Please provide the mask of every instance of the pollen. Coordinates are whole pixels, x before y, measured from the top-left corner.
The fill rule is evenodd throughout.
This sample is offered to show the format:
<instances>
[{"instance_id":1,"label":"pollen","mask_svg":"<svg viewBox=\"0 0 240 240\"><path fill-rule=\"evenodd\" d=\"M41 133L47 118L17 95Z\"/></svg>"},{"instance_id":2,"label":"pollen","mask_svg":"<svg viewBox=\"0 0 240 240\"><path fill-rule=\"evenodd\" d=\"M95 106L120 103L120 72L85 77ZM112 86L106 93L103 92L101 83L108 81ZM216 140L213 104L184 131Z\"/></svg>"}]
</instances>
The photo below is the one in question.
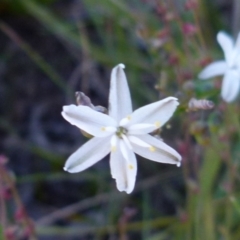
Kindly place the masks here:
<instances>
[{"instance_id":1,"label":"pollen","mask_svg":"<svg viewBox=\"0 0 240 240\"><path fill-rule=\"evenodd\" d=\"M130 165L128 166L130 170L134 169L133 165Z\"/></svg>"},{"instance_id":2,"label":"pollen","mask_svg":"<svg viewBox=\"0 0 240 240\"><path fill-rule=\"evenodd\" d=\"M111 148L111 152L116 152L117 149L116 146L112 146Z\"/></svg>"},{"instance_id":3,"label":"pollen","mask_svg":"<svg viewBox=\"0 0 240 240\"><path fill-rule=\"evenodd\" d=\"M151 145L149 149L151 152L155 152L156 150L156 148L152 146Z\"/></svg>"},{"instance_id":4,"label":"pollen","mask_svg":"<svg viewBox=\"0 0 240 240\"><path fill-rule=\"evenodd\" d=\"M128 114L127 118L130 122L131 119L131 116L129 115Z\"/></svg>"},{"instance_id":5,"label":"pollen","mask_svg":"<svg viewBox=\"0 0 240 240\"><path fill-rule=\"evenodd\" d=\"M105 127L101 127L101 131L106 131L106 128Z\"/></svg>"},{"instance_id":6,"label":"pollen","mask_svg":"<svg viewBox=\"0 0 240 240\"><path fill-rule=\"evenodd\" d=\"M157 121L153 124L158 128L161 126L161 125L159 121Z\"/></svg>"}]
</instances>

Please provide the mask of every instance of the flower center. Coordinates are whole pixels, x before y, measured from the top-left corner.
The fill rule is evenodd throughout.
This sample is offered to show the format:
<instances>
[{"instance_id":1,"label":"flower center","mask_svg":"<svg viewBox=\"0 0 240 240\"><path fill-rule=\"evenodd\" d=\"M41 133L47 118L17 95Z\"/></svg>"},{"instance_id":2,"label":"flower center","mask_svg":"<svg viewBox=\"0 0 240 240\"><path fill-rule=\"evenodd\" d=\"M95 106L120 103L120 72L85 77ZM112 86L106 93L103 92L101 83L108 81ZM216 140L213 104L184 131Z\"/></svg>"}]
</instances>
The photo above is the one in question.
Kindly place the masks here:
<instances>
[{"instance_id":1,"label":"flower center","mask_svg":"<svg viewBox=\"0 0 240 240\"><path fill-rule=\"evenodd\" d=\"M128 131L127 130L127 129L121 126L117 128L116 135L120 138L122 138L122 135L126 135Z\"/></svg>"}]
</instances>

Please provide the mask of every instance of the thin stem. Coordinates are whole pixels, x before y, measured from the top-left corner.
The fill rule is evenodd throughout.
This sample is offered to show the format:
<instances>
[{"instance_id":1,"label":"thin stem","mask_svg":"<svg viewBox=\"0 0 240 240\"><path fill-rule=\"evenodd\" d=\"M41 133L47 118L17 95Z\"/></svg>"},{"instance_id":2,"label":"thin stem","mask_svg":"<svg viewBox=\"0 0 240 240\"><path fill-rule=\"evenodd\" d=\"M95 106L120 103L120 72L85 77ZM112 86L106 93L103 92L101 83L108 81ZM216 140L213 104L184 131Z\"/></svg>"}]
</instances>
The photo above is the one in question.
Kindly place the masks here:
<instances>
[{"instance_id":1,"label":"thin stem","mask_svg":"<svg viewBox=\"0 0 240 240\"><path fill-rule=\"evenodd\" d=\"M201 25L199 19L199 15L197 11L198 10L200 9L200 7L196 9L192 9L194 10L192 11L195 22L195 24L198 28L197 35L198 33L198 37L202 48L206 53L206 48L207 50L206 46L205 41L204 39L202 30ZM198 0L198 6L200 6L200 2Z\"/></svg>"},{"instance_id":2,"label":"thin stem","mask_svg":"<svg viewBox=\"0 0 240 240\"><path fill-rule=\"evenodd\" d=\"M29 240L35 240L37 239L34 226L33 223L27 215L26 212L25 208L22 202L15 185L13 181L13 180L9 174L6 169L2 168L0 173L7 185L10 187L12 195L17 207L17 209L20 209L23 213L22 219L23 221L24 227L29 230Z\"/></svg>"},{"instance_id":3,"label":"thin stem","mask_svg":"<svg viewBox=\"0 0 240 240\"><path fill-rule=\"evenodd\" d=\"M4 191L2 178L3 174L1 173L3 173L3 169L1 168L3 168L0 164L0 224L4 235L4 228L5 230L7 226L6 213L6 207L3 194Z\"/></svg>"}]
</instances>

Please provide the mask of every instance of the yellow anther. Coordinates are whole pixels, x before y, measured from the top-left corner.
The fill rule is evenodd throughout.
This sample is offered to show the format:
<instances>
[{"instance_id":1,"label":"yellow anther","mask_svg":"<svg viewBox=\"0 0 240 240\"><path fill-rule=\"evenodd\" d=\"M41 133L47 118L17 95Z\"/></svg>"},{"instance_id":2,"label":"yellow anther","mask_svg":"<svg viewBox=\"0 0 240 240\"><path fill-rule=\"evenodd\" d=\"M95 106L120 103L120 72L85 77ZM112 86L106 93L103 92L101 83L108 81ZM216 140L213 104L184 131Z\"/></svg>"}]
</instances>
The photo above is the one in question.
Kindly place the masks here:
<instances>
[{"instance_id":1,"label":"yellow anther","mask_svg":"<svg viewBox=\"0 0 240 240\"><path fill-rule=\"evenodd\" d=\"M157 121L153 124L158 128L161 126L161 125L159 121Z\"/></svg>"},{"instance_id":2,"label":"yellow anther","mask_svg":"<svg viewBox=\"0 0 240 240\"><path fill-rule=\"evenodd\" d=\"M126 117L128 118L126 119L131 120L131 116L130 115Z\"/></svg>"},{"instance_id":3,"label":"yellow anther","mask_svg":"<svg viewBox=\"0 0 240 240\"><path fill-rule=\"evenodd\" d=\"M102 126L101 131L106 131L106 129L107 128L103 127Z\"/></svg>"},{"instance_id":4,"label":"yellow anther","mask_svg":"<svg viewBox=\"0 0 240 240\"><path fill-rule=\"evenodd\" d=\"M116 146L111 146L111 150L112 152L116 152Z\"/></svg>"},{"instance_id":5,"label":"yellow anther","mask_svg":"<svg viewBox=\"0 0 240 240\"><path fill-rule=\"evenodd\" d=\"M150 146L149 150L152 152L156 151L156 148L152 146Z\"/></svg>"},{"instance_id":6,"label":"yellow anther","mask_svg":"<svg viewBox=\"0 0 240 240\"><path fill-rule=\"evenodd\" d=\"M128 166L131 171L134 167L133 166L133 165L130 165Z\"/></svg>"}]
</instances>

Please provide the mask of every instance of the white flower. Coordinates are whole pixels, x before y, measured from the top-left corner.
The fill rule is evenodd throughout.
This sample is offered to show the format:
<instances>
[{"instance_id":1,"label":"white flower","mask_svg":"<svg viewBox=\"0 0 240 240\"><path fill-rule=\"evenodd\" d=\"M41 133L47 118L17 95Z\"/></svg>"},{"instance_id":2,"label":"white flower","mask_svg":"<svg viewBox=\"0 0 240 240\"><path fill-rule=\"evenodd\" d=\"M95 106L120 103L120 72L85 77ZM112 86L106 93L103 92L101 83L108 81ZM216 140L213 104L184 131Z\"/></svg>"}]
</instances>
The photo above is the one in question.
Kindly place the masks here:
<instances>
[{"instance_id":1,"label":"white flower","mask_svg":"<svg viewBox=\"0 0 240 240\"><path fill-rule=\"evenodd\" d=\"M119 64L112 70L110 91L109 98L109 115L98 112L86 106L79 106L71 105L63 107L62 116L72 124L90 134L94 137L82 146L69 157L65 165L64 170L73 173L83 171L103 158L110 152L110 165L112 177L116 180L117 187L119 191L125 191L130 194L134 188L137 171L137 162L134 152L148 159L158 162L180 165L181 157L177 152L162 141L155 138L148 134L164 125L172 115L178 104L177 98L169 97L138 109L133 112L130 94L125 74L123 70L124 64Z\"/></svg>"},{"instance_id":2,"label":"white flower","mask_svg":"<svg viewBox=\"0 0 240 240\"><path fill-rule=\"evenodd\" d=\"M206 67L203 70L199 75L199 78L205 79L220 75L224 75L223 80L222 86L221 93L222 98L227 102L232 102L237 96L239 92L240 84L240 33L238 36L235 45L233 40L230 36L223 32L219 32L217 35L217 40L223 50L225 56L225 60L216 61L210 64Z\"/></svg>"}]
</instances>

